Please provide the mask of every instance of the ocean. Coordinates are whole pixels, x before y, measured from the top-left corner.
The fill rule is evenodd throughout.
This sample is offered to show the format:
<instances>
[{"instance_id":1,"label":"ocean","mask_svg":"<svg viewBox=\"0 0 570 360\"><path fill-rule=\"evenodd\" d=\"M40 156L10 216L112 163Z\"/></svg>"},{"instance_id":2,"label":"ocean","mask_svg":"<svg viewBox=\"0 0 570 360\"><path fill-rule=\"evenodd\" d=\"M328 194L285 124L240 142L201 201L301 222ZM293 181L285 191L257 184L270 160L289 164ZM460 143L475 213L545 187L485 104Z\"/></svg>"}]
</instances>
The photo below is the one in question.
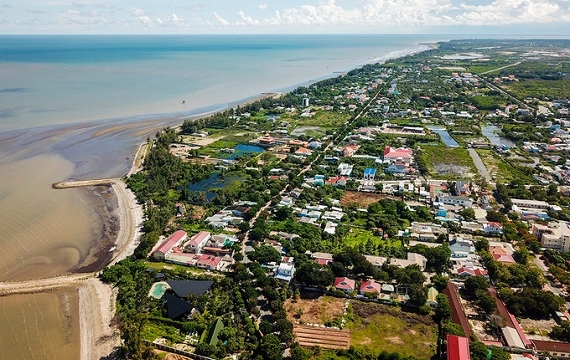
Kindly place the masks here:
<instances>
[{"instance_id":1,"label":"ocean","mask_svg":"<svg viewBox=\"0 0 570 360\"><path fill-rule=\"evenodd\" d=\"M102 243L106 207L103 200L84 189L53 190L50 184L68 179L86 179L124 176L128 170L138 145L162 127L178 124L185 118L225 109L266 92L283 92L354 68L367 63L398 56L424 48L421 44L447 39L441 36L417 35L225 35L91 36L0 36L0 281L34 279L75 271L85 266L91 250ZM76 306L64 306L72 297L68 290L57 295L36 294L0 297L0 309L4 309L0 329L0 358L76 359L78 346L76 322L64 320L77 317ZM48 315L42 313L41 308L51 309Z\"/></svg>"}]
</instances>

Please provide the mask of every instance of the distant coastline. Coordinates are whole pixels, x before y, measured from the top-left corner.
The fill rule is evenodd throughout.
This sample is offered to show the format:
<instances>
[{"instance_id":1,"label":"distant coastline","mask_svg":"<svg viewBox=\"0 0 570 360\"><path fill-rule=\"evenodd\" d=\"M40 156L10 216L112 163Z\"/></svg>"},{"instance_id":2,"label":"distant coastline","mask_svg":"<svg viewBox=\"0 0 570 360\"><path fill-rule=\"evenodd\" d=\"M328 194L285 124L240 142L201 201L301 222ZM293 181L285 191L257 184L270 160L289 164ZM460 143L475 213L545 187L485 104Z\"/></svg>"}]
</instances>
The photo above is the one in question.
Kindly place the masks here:
<instances>
[{"instance_id":1,"label":"distant coastline","mask_svg":"<svg viewBox=\"0 0 570 360\"><path fill-rule=\"evenodd\" d=\"M65 162L67 171L63 177L52 182L71 180L87 180L99 178L116 178L124 176L141 164L139 154L145 149L141 145L145 138L167 126L175 127L180 125L184 119L204 117L216 112L254 101L265 96L272 96L277 92L267 88L258 92L247 92L252 95L233 93L222 103L194 108L190 113L175 111L152 115L129 115L112 119L95 120L62 124L34 124L25 130L21 129L0 132L0 153L9 155L0 155L0 171L5 168L47 152L55 154ZM48 190L81 197L78 201L88 207L89 217L97 216L99 220L105 222L112 218L119 222L113 233L118 237L120 232L126 231L130 234L135 234L140 225L140 215L130 216L136 221L127 221L124 212L132 211L137 206L134 199L127 199L113 184L113 190L104 187L97 189L89 195L77 190ZM79 296L80 305L79 313L88 308L90 313L99 312L91 320L81 317L80 331L83 339L84 331L103 331L104 325L93 323L109 317L108 310L111 315L115 309L102 303L91 285L86 285L88 290L82 284ZM348 72L365 64L388 60L427 50L425 46L416 45L402 50L391 51L384 55L358 63L354 59ZM296 84L279 88L278 92L286 92L339 74L331 70L324 75L313 78L308 76ZM106 332L98 334L93 333L89 340L83 340L81 344L81 354L93 354L93 349L85 348L100 336L109 336L111 346L118 339L115 331L112 336ZM96 252L88 256L107 256L112 243L95 244L93 240L89 240L90 247L84 250L84 254L90 254L95 248ZM124 250L121 256L114 259L125 257L136 245L136 236L128 236L128 243L117 245L118 250ZM96 209L91 204L93 197L109 197L109 190L114 192L114 200ZM97 271L111 261L92 258L95 265L79 271ZM175 103L180 107L181 99L175 96L164 103ZM41 177L36 186L50 186ZM23 167L22 176L26 176L27 167ZM131 114L136 114L138 109L132 109Z\"/></svg>"}]
</instances>

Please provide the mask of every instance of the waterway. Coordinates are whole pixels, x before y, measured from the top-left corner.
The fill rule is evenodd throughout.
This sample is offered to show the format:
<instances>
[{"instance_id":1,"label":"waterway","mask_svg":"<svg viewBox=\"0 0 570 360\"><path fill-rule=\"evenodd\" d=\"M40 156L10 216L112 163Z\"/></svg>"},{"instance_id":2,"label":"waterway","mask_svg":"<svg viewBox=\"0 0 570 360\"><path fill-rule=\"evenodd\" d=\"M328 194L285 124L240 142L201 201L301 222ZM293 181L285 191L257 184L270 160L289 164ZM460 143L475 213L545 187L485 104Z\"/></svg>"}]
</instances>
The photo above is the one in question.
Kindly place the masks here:
<instances>
[{"instance_id":1,"label":"waterway","mask_svg":"<svg viewBox=\"0 0 570 360\"><path fill-rule=\"evenodd\" d=\"M261 147L253 145L239 144L235 147L235 149L234 153L230 154L227 157L221 156L220 157L227 159L233 160L242 155L247 154L255 154L260 153L265 151L265 149Z\"/></svg>"},{"instance_id":2,"label":"waterway","mask_svg":"<svg viewBox=\"0 0 570 360\"><path fill-rule=\"evenodd\" d=\"M238 176L224 176L222 177L220 172L215 172L207 178L197 182L188 185L188 190L195 192L205 192L205 199L208 203L216 196L215 189L220 189L228 186L236 182L240 182L246 180L242 177Z\"/></svg>"},{"instance_id":3,"label":"waterway","mask_svg":"<svg viewBox=\"0 0 570 360\"><path fill-rule=\"evenodd\" d=\"M439 135L441 139L442 142L448 147L459 147L460 145L456 141L448 132L445 128L428 126L430 127L427 127L433 132Z\"/></svg>"},{"instance_id":4,"label":"waterway","mask_svg":"<svg viewBox=\"0 0 570 360\"><path fill-rule=\"evenodd\" d=\"M486 124L488 125L481 126L482 134L489 140L492 145L497 146L505 145L511 148L517 145L512 141L503 137L497 136L497 132L501 130L495 125Z\"/></svg>"}]
</instances>

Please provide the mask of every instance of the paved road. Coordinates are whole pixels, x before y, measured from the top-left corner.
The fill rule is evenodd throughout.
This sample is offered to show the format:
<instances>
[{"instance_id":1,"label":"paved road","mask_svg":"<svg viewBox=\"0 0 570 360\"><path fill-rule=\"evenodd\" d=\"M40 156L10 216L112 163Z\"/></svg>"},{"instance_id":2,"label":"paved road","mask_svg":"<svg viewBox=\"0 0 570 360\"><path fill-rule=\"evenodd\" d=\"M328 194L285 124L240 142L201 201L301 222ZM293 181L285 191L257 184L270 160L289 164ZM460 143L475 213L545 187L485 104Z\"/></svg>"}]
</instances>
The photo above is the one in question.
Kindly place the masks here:
<instances>
[{"instance_id":1,"label":"paved road","mask_svg":"<svg viewBox=\"0 0 570 360\"><path fill-rule=\"evenodd\" d=\"M507 68L521 64L520 60L519 62L518 62L494 69L481 73L480 75L484 75L492 72L499 71L503 69Z\"/></svg>"},{"instance_id":2,"label":"paved road","mask_svg":"<svg viewBox=\"0 0 570 360\"><path fill-rule=\"evenodd\" d=\"M491 177L489 173L475 149L471 148L468 148L468 151L475 165L478 170L480 175L490 184L492 180Z\"/></svg>"}]
</instances>

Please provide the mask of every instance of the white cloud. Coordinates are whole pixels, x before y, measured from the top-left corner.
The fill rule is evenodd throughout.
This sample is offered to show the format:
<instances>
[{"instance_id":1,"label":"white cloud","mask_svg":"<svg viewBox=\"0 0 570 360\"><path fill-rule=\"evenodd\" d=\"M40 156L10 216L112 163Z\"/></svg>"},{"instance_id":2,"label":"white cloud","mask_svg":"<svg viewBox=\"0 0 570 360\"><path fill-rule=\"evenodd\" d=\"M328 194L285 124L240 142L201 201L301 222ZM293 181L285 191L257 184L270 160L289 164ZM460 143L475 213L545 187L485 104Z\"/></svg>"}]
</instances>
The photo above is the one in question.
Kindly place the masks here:
<instances>
[{"instance_id":1,"label":"white cloud","mask_svg":"<svg viewBox=\"0 0 570 360\"><path fill-rule=\"evenodd\" d=\"M268 4L264 3L260 4L259 3L258 8L262 10L267 10L269 8Z\"/></svg>"},{"instance_id":2,"label":"white cloud","mask_svg":"<svg viewBox=\"0 0 570 360\"><path fill-rule=\"evenodd\" d=\"M159 18L156 19L156 21L159 25L164 26L177 26L184 25L185 21L177 16L177 15L173 13L168 17L163 19Z\"/></svg>"},{"instance_id":3,"label":"white cloud","mask_svg":"<svg viewBox=\"0 0 570 360\"><path fill-rule=\"evenodd\" d=\"M214 12L213 14L215 18L215 19L220 25L225 26L229 26L230 24L230 22L225 19L218 14L219 13Z\"/></svg>"},{"instance_id":4,"label":"white cloud","mask_svg":"<svg viewBox=\"0 0 570 360\"><path fill-rule=\"evenodd\" d=\"M138 16L144 16L145 14L145 12L141 9L137 9L139 8L132 7L130 11L131 13L132 14Z\"/></svg>"},{"instance_id":5,"label":"white cloud","mask_svg":"<svg viewBox=\"0 0 570 360\"><path fill-rule=\"evenodd\" d=\"M463 25L468 26L491 26L511 24L540 23L558 22L570 20L570 9L567 5L568 0L496 0L486 5L472 5L476 2L459 2L455 0L365 0L354 2L352 6L342 6L337 4L335 0L326 0L314 5L304 5L276 10L271 17L255 18L241 10L237 12L237 19L233 20L222 18L217 12L213 15L220 26L257 26L262 25L283 27L306 26L361 26L386 27L425 27ZM267 9L268 5L264 3L258 6L259 9Z\"/></svg>"}]
</instances>

